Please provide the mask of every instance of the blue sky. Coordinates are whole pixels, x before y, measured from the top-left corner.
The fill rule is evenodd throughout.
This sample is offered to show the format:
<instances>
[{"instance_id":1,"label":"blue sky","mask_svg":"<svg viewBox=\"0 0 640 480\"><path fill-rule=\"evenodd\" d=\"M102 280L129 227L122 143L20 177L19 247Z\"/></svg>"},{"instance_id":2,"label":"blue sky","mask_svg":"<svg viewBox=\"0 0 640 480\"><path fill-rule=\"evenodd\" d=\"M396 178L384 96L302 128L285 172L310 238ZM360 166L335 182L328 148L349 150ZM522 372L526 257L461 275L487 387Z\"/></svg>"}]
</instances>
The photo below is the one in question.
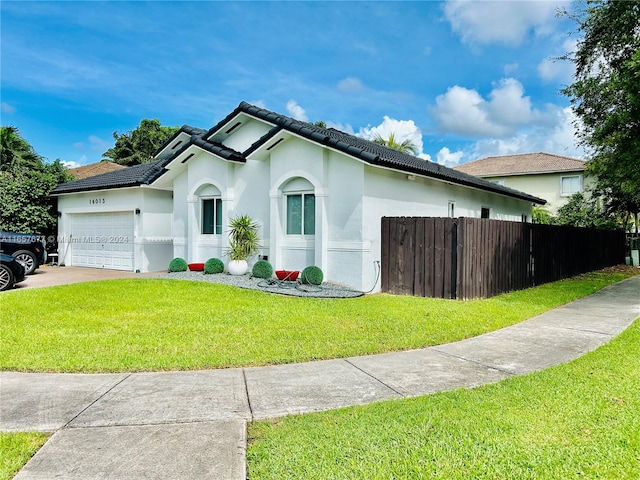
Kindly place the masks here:
<instances>
[{"instance_id":1,"label":"blue sky","mask_svg":"<svg viewBox=\"0 0 640 480\"><path fill-rule=\"evenodd\" d=\"M568 34L573 27L569 20L555 16L559 7L572 8L568 1L346 2L263 2L165 1L141 2L1 1L1 124L16 126L41 156L78 165L100 161L102 153L113 145L112 133L133 130L143 118L158 118L163 125L211 127L244 100L302 120L322 120L333 127L365 137L377 133L386 136L390 131L419 145L421 157L450 166L486 156L543 151L576 157L584 155L575 144L572 112L560 89L571 81L571 63L551 60L575 47L575 37Z\"/></svg>"}]
</instances>

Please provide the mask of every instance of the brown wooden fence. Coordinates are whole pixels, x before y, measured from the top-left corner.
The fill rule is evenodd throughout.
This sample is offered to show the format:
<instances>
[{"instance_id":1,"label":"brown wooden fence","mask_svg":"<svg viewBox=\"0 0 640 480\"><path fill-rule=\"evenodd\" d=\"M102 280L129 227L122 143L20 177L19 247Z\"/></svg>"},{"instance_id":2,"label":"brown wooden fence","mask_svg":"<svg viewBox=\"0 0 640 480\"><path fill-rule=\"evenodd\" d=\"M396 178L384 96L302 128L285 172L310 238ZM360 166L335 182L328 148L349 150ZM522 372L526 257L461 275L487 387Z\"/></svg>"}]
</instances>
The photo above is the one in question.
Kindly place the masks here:
<instances>
[{"instance_id":1,"label":"brown wooden fence","mask_svg":"<svg viewBox=\"0 0 640 480\"><path fill-rule=\"evenodd\" d=\"M382 292L441 298L486 298L502 293L525 288L617 264L624 263L624 232L542 225L472 218L384 217L382 221Z\"/></svg>"}]
</instances>

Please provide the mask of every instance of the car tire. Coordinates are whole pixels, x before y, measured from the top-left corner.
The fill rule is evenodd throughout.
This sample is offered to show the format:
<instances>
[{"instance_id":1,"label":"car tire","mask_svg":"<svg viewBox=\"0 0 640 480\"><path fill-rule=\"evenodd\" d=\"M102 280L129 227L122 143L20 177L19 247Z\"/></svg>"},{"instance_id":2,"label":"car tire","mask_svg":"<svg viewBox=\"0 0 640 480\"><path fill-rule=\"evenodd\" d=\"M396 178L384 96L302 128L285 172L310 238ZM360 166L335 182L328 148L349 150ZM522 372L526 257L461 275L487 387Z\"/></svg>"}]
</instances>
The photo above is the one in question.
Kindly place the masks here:
<instances>
[{"instance_id":1,"label":"car tire","mask_svg":"<svg viewBox=\"0 0 640 480\"><path fill-rule=\"evenodd\" d=\"M25 275L29 275L33 273L39 266L38 261L34 253L27 250L20 250L13 253L13 257L24 265L25 269Z\"/></svg>"},{"instance_id":2,"label":"car tire","mask_svg":"<svg viewBox=\"0 0 640 480\"><path fill-rule=\"evenodd\" d=\"M6 266L0 264L0 291L4 291L13 288L14 284L14 276L10 269Z\"/></svg>"}]
</instances>

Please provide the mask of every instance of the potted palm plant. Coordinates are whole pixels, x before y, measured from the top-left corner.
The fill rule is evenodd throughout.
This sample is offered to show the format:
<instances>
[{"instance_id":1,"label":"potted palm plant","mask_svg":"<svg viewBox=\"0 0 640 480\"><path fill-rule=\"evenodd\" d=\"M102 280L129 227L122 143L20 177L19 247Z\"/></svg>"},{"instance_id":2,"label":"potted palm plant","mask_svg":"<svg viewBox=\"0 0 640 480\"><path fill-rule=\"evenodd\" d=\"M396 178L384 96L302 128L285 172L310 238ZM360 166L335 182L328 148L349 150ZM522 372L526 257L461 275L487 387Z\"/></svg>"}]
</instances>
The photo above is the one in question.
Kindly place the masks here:
<instances>
[{"instance_id":1,"label":"potted palm plant","mask_svg":"<svg viewBox=\"0 0 640 480\"><path fill-rule=\"evenodd\" d=\"M258 233L259 226L249 215L240 215L231 219L229 223L229 246L226 253L230 259L228 266L229 273L233 275L244 275L248 270L248 264L247 259L254 255L258 252L260 247Z\"/></svg>"}]
</instances>

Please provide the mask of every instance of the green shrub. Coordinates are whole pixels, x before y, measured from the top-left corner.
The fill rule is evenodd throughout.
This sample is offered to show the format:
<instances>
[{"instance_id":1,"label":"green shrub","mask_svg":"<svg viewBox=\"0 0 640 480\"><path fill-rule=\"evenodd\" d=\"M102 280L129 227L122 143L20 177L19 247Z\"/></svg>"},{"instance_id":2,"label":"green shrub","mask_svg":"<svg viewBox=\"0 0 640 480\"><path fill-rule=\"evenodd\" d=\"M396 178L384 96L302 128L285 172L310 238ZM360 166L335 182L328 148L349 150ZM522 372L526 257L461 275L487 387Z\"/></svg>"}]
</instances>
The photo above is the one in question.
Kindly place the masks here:
<instances>
[{"instance_id":1,"label":"green shrub","mask_svg":"<svg viewBox=\"0 0 640 480\"><path fill-rule=\"evenodd\" d=\"M169 272L182 272L187 271L188 267L187 261L182 258L178 257L172 260L169 265Z\"/></svg>"},{"instance_id":2,"label":"green shrub","mask_svg":"<svg viewBox=\"0 0 640 480\"><path fill-rule=\"evenodd\" d=\"M254 265L252 269L252 274L254 277L266 279L272 277L274 270L272 265L268 261L264 260L258 260Z\"/></svg>"},{"instance_id":3,"label":"green shrub","mask_svg":"<svg viewBox=\"0 0 640 480\"><path fill-rule=\"evenodd\" d=\"M216 274L224 272L224 264L221 259L215 258L210 258L205 262L204 269L204 274Z\"/></svg>"},{"instance_id":4,"label":"green shrub","mask_svg":"<svg viewBox=\"0 0 640 480\"><path fill-rule=\"evenodd\" d=\"M301 275L301 279L302 283L314 285L320 285L323 281L323 272L319 267L315 266L308 266L302 271Z\"/></svg>"}]
</instances>

